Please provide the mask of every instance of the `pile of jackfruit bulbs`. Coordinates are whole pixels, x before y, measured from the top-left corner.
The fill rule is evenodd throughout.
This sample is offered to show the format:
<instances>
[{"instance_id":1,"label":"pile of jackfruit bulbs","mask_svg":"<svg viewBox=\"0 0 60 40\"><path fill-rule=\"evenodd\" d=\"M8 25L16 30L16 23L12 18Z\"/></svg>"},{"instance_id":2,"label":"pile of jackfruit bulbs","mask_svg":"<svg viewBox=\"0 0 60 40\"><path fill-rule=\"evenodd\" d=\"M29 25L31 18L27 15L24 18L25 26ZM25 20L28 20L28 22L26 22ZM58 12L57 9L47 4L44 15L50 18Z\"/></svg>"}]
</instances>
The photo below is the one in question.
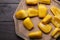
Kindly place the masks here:
<instances>
[{"instance_id":1,"label":"pile of jackfruit bulbs","mask_svg":"<svg viewBox=\"0 0 60 40\"><path fill-rule=\"evenodd\" d=\"M50 5L51 4L51 0L39 0L41 1L37 0L26 0L26 4L32 5L33 4L34 5L39 3L37 2L41 3L43 3L38 5L38 9L33 8L29 8L26 10L20 10L16 12L15 17L20 20L24 19L23 24L26 29L30 31L33 30L34 25L30 18L33 17L38 17L43 19L38 23L38 27L41 31L32 32L27 35L31 38L36 38L34 39L39 38L41 38L43 34L41 33L43 32L47 34L47 33L51 33L51 36L54 38L58 38L56 37L60 36L60 9L59 8L55 6L51 6L50 9L50 10L54 16L53 16L49 14L48 13L48 9L45 5L45 4L49 4ZM49 23L51 22L55 27L56 28L51 32L52 27Z\"/></svg>"}]
</instances>

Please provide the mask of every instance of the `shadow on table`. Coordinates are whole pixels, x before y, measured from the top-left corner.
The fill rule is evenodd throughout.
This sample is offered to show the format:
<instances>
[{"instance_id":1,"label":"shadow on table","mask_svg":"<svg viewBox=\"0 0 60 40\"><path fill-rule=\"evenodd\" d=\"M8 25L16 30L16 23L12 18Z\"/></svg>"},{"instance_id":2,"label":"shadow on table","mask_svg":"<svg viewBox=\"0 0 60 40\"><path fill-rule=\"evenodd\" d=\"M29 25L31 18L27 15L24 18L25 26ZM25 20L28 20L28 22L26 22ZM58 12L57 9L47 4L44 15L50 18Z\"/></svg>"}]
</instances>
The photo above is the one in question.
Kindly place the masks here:
<instances>
[{"instance_id":1,"label":"shadow on table","mask_svg":"<svg viewBox=\"0 0 60 40\"><path fill-rule=\"evenodd\" d=\"M20 40L24 40L24 39L16 35L16 37Z\"/></svg>"},{"instance_id":2,"label":"shadow on table","mask_svg":"<svg viewBox=\"0 0 60 40\"><path fill-rule=\"evenodd\" d=\"M59 37L55 40L60 40L60 35Z\"/></svg>"}]
</instances>

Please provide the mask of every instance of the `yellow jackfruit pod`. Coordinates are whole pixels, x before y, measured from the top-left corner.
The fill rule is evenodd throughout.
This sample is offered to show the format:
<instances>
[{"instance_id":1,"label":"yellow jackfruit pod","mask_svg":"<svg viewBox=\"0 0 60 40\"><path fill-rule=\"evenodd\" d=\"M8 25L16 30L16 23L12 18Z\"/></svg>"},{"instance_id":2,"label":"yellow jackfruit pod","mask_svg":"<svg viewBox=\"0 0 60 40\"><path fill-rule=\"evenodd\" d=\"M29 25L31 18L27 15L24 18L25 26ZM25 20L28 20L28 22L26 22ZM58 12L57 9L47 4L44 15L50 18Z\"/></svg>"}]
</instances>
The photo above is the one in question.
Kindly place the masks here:
<instances>
[{"instance_id":1,"label":"yellow jackfruit pod","mask_svg":"<svg viewBox=\"0 0 60 40\"><path fill-rule=\"evenodd\" d=\"M55 16L54 19L53 17L51 21L54 26L60 28L60 21L56 19L55 20Z\"/></svg>"},{"instance_id":2,"label":"yellow jackfruit pod","mask_svg":"<svg viewBox=\"0 0 60 40\"><path fill-rule=\"evenodd\" d=\"M54 16L55 20L56 20L60 22L60 15L56 15Z\"/></svg>"},{"instance_id":3,"label":"yellow jackfruit pod","mask_svg":"<svg viewBox=\"0 0 60 40\"><path fill-rule=\"evenodd\" d=\"M38 10L33 8L28 8L28 11L27 12L29 17L33 17L38 16Z\"/></svg>"},{"instance_id":4,"label":"yellow jackfruit pod","mask_svg":"<svg viewBox=\"0 0 60 40\"><path fill-rule=\"evenodd\" d=\"M45 33L49 33L52 29L52 27L48 24L44 25L41 21L38 25L39 28Z\"/></svg>"},{"instance_id":5,"label":"yellow jackfruit pod","mask_svg":"<svg viewBox=\"0 0 60 40\"><path fill-rule=\"evenodd\" d=\"M53 14L56 15L60 15L60 9L58 7L54 6L53 6L50 8Z\"/></svg>"},{"instance_id":6,"label":"yellow jackfruit pod","mask_svg":"<svg viewBox=\"0 0 60 40\"><path fill-rule=\"evenodd\" d=\"M26 0L26 3L30 5L33 5L38 4L38 0Z\"/></svg>"},{"instance_id":7,"label":"yellow jackfruit pod","mask_svg":"<svg viewBox=\"0 0 60 40\"><path fill-rule=\"evenodd\" d=\"M45 16L45 18L41 21L45 24L48 23L48 21L49 23L52 18L52 16L48 14L49 15Z\"/></svg>"},{"instance_id":8,"label":"yellow jackfruit pod","mask_svg":"<svg viewBox=\"0 0 60 40\"><path fill-rule=\"evenodd\" d=\"M15 17L18 19L23 19L27 17L28 15L25 10L18 10L20 11L16 12Z\"/></svg>"},{"instance_id":9,"label":"yellow jackfruit pod","mask_svg":"<svg viewBox=\"0 0 60 40\"><path fill-rule=\"evenodd\" d=\"M60 28L55 28L54 31L52 31L51 35L53 38L57 38L60 34Z\"/></svg>"},{"instance_id":10,"label":"yellow jackfruit pod","mask_svg":"<svg viewBox=\"0 0 60 40\"><path fill-rule=\"evenodd\" d=\"M51 0L39 0L40 3L49 4L51 3Z\"/></svg>"},{"instance_id":11,"label":"yellow jackfruit pod","mask_svg":"<svg viewBox=\"0 0 60 40\"><path fill-rule=\"evenodd\" d=\"M38 7L38 14L39 12L38 16L41 18L44 18L47 14L47 10L48 10L46 6L43 4L39 4Z\"/></svg>"},{"instance_id":12,"label":"yellow jackfruit pod","mask_svg":"<svg viewBox=\"0 0 60 40\"><path fill-rule=\"evenodd\" d=\"M58 32L54 37L54 38L58 38L60 36L60 32Z\"/></svg>"},{"instance_id":13,"label":"yellow jackfruit pod","mask_svg":"<svg viewBox=\"0 0 60 40\"><path fill-rule=\"evenodd\" d=\"M54 36L59 30L59 28L55 28L53 32L52 30L51 36Z\"/></svg>"},{"instance_id":14,"label":"yellow jackfruit pod","mask_svg":"<svg viewBox=\"0 0 60 40\"><path fill-rule=\"evenodd\" d=\"M24 27L28 29L29 30L31 30L33 27L34 26L30 18L28 16L23 22Z\"/></svg>"},{"instance_id":15,"label":"yellow jackfruit pod","mask_svg":"<svg viewBox=\"0 0 60 40\"><path fill-rule=\"evenodd\" d=\"M41 38L42 36L42 32L40 31L35 31L37 32L33 32L29 33L29 37L32 38Z\"/></svg>"}]
</instances>

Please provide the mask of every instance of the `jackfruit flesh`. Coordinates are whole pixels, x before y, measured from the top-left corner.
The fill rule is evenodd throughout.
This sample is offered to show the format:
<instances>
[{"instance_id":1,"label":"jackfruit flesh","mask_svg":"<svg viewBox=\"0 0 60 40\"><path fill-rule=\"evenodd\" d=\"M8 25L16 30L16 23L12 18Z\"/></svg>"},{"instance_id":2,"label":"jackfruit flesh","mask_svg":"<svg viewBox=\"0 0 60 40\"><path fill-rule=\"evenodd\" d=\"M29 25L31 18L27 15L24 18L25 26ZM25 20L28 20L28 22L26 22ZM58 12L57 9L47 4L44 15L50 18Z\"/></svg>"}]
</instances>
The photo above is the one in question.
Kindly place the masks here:
<instances>
[{"instance_id":1,"label":"jackfruit flesh","mask_svg":"<svg viewBox=\"0 0 60 40\"><path fill-rule=\"evenodd\" d=\"M26 3L30 5L34 5L38 3L38 0L26 0Z\"/></svg>"},{"instance_id":2,"label":"jackfruit flesh","mask_svg":"<svg viewBox=\"0 0 60 40\"><path fill-rule=\"evenodd\" d=\"M51 0L39 0L40 3L49 4L51 3Z\"/></svg>"},{"instance_id":3,"label":"jackfruit flesh","mask_svg":"<svg viewBox=\"0 0 60 40\"><path fill-rule=\"evenodd\" d=\"M56 15L60 15L60 9L58 7L54 6L53 6L50 8L53 14Z\"/></svg>"},{"instance_id":4,"label":"jackfruit flesh","mask_svg":"<svg viewBox=\"0 0 60 40\"><path fill-rule=\"evenodd\" d=\"M26 29L31 30L33 27L34 26L30 18L28 16L23 22L25 28L28 28Z\"/></svg>"},{"instance_id":5,"label":"jackfruit flesh","mask_svg":"<svg viewBox=\"0 0 60 40\"><path fill-rule=\"evenodd\" d=\"M43 4L39 4L38 7L38 14L39 12L38 16L41 18L44 18L47 14L47 10L48 10L46 6Z\"/></svg>"},{"instance_id":6,"label":"jackfruit flesh","mask_svg":"<svg viewBox=\"0 0 60 40\"><path fill-rule=\"evenodd\" d=\"M22 19L27 17L28 16L25 10L18 10L20 11L16 12L15 17L18 19Z\"/></svg>"},{"instance_id":7,"label":"jackfruit flesh","mask_svg":"<svg viewBox=\"0 0 60 40\"><path fill-rule=\"evenodd\" d=\"M38 10L33 8L28 8L28 15L29 17L33 17L38 15Z\"/></svg>"},{"instance_id":8,"label":"jackfruit flesh","mask_svg":"<svg viewBox=\"0 0 60 40\"><path fill-rule=\"evenodd\" d=\"M50 22L50 21L52 18L52 16L48 14L42 21L42 22L46 24L46 23Z\"/></svg>"},{"instance_id":9,"label":"jackfruit flesh","mask_svg":"<svg viewBox=\"0 0 60 40\"><path fill-rule=\"evenodd\" d=\"M60 32L58 32L54 37L54 38L58 38L60 36Z\"/></svg>"},{"instance_id":10,"label":"jackfruit flesh","mask_svg":"<svg viewBox=\"0 0 60 40\"><path fill-rule=\"evenodd\" d=\"M54 19L53 17L51 21L54 26L60 28L60 21L58 20L54 17Z\"/></svg>"},{"instance_id":11,"label":"jackfruit flesh","mask_svg":"<svg viewBox=\"0 0 60 40\"><path fill-rule=\"evenodd\" d=\"M54 15L55 20L60 21L60 15L56 15L55 17Z\"/></svg>"},{"instance_id":12,"label":"jackfruit flesh","mask_svg":"<svg viewBox=\"0 0 60 40\"><path fill-rule=\"evenodd\" d=\"M51 31L52 27L48 24L44 25L43 23L39 23L38 26L44 33L49 33Z\"/></svg>"},{"instance_id":13,"label":"jackfruit flesh","mask_svg":"<svg viewBox=\"0 0 60 40\"><path fill-rule=\"evenodd\" d=\"M55 28L53 32L52 30L51 36L55 38L57 38L60 34L60 29L59 28Z\"/></svg>"},{"instance_id":14,"label":"jackfruit flesh","mask_svg":"<svg viewBox=\"0 0 60 40\"><path fill-rule=\"evenodd\" d=\"M42 36L42 32L40 31L35 31L37 32L33 32L29 33L29 37L32 38L41 38Z\"/></svg>"}]
</instances>

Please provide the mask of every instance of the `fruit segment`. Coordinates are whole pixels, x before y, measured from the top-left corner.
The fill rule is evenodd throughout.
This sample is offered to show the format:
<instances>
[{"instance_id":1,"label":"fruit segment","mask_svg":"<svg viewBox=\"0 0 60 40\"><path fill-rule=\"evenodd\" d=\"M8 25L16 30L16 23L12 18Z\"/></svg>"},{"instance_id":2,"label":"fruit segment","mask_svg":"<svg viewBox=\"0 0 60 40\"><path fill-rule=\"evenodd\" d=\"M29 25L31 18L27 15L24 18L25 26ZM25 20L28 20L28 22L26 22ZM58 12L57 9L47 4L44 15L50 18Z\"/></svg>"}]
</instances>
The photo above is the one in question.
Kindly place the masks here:
<instances>
[{"instance_id":1,"label":"fruit segment","mask_svg":"<svg viewBox=\"0 0 60 40\"><path fill-rule=\"evenodd\" d=\"M42 32L40 31L35 31L37 32L33 32L29 33L29 37L32 38L41 38L42 36Z\"/></svg>"},{"instance_id":2,"label":"fruit segment","mask_svg":"<svg viewBox=\"0 0 60 40\"><path fill-rule=\"evenodd\" d=\"M46 23L50 22L50 21L52 17L52 16L48 14L42 21L42 22L46 24Z\"/></svg>"},{"instance_id":3,"label":"fruit segment","mask_svg":"<svg viewBox=\"0 0 60 40\"><path fill-rule=\"evenodd\" d=\"M54 37L54 38L58 38L60 36L60 32L58 32Z\"/></svg>"},{"instance_id":4,"label":"fruit segment","mask_svg":"<svg viewBox=\"0 0 60 40\"><path fill-rule=\"evenodd\" d=\"M51 36L54 36L59 30L59 28L55 28L55 29L51 34Z\"/></svg>"},{"instance_id":5,"label":"fruit segment","mask_svg":"<svg viewBox=\"0 0 60 40\"><path fill-rule=\"evenodd\" d=\"M38 0L26 0L26 3L30 5L34 5L38 3Z\"/></svg>"},{"instance_id":6,"label":"fruit segment","mask_svg":"<svg viewBox=\"0 0 60 40\"><path fill-rule=\"evenodd\" d=\"M53 14L56 15L60 15L60 9L57 7L53 6L50 8Z\"/></svg>"},{"instance_id":7,"label":"fruit segment","mask_svg":"<svg viewBox=\"0 0 60 40\"><path fill-rule=\"evenodd\" d=\"M38 10L37 10L33 8L28 8L28 12L27 10L28 14L28 16L31 17L37 16L38 14Z\"/></svg>"},{"instance_id":8,"label":"fruit segment","mask_svg":"<svg viewBox=\"0 0 60 40\"><path fill-rule=\"evenodd\" d=\"M60 15L56 15L55 17L54 15L55 20L60 21Z\"/></svg>"},{"instance_id":9,"label":"fruit segment","mask_svg":"<svg viewBox=\"0 0 60 40\"><path fill-rule=\"evenodd\" d=\"M43 23L39 23L38 26L44 33L49 33L51 31L52 27L48 24L44 25Z\"/></svg>"},{"instance_id":10,"label":"fruit segment","mask_svg":"<svg viewBox=\"0 0 60 40\"><path fill-rule=\"evenodd\" d=\"M40 3L49 4L51 3L51 0L39 0Z\"/></svg>"},{"instance_id":11,"label":"fruit segment","mask_svg":"<svg viewBox=\"0 0 60 40\"><path fill-rule=\"evenodd\" d=\"M33 28L33 24L29 17L27 18L23 21L23 23L26 29L27 28L29 30L31 30Z\"/></svg>"},{"instance_id":12,"label":"fruit segment","mask_svg":"<svg viewBox=\"0 0 60 40\"><path fill-rule=\"evenodd\" d=\"M53 17L51 21L54 26L60 28L60 21L58 20L54 17L54 19Z\"/></svg>"},{"instance_id":13,"label":"fruit segment","mask_svg":"<svg viewBox=\"0 0 60 40\"><path fill-rule=\"evenodd\" d=\"M28 16L25 10L18 10L20 11L16 12L15 17L18 19L22 19L27 17Z\"/></svg>"},{"instance_id":14,"label":"fruit segment","mask_svg":"<svg viewBox=\"0 0 60 40\"><path fill-rule=\"evenodd\" d=\"M57 38L60 34L60 28L55 28L53 32L52 30L51 36L55 38Z\"/></svg>"},{"instance_id":15,"label":"fruit segment","mask_svg":"<svg viewBox=\"0 0 60 40\"><path fill-rule=\"evenodd\" d=\"M38 7L38 14L39 12L38 16L41 18L44 18L47 14L47 10L48 10L46 6L43 4L39 4Z\"/></svg>"}]
</instances>

